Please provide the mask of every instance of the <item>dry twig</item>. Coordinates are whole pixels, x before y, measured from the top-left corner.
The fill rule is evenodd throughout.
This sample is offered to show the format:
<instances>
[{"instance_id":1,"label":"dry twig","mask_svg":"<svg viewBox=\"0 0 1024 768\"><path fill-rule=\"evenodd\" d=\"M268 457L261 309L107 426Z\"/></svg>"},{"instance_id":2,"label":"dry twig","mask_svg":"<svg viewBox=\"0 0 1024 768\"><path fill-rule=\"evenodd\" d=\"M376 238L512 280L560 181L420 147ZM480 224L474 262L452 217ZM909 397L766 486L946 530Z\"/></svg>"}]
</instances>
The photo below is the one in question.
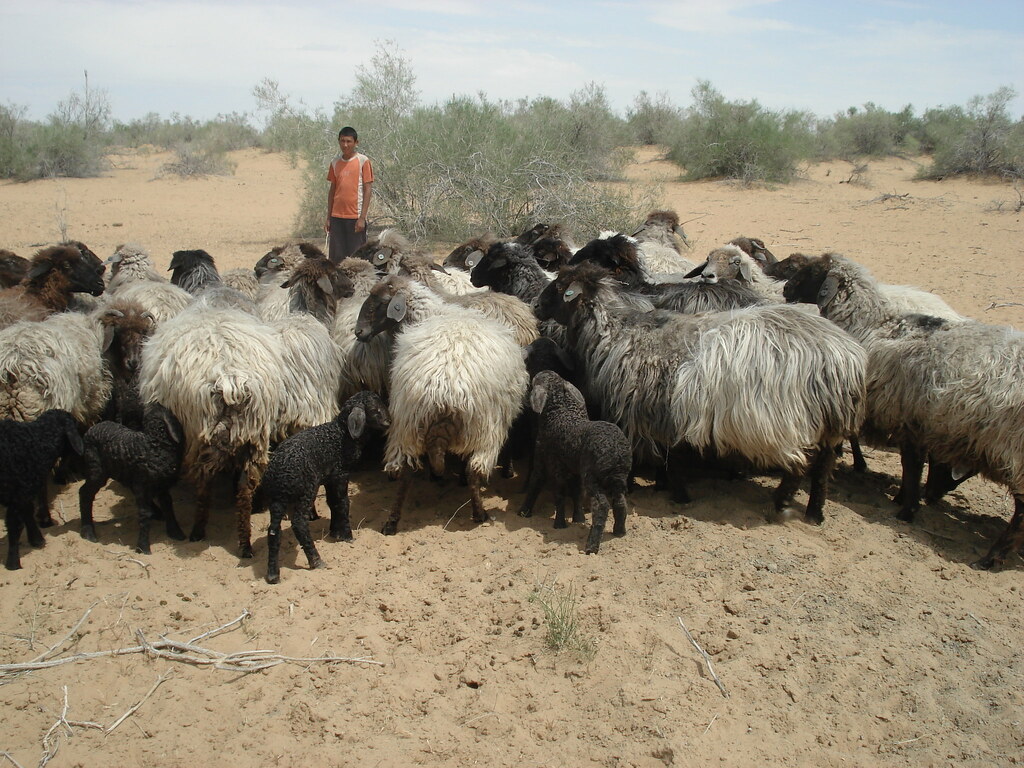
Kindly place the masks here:
<instances>
[{"instance_id":1,"label":"dry twig","mask_svg":"<svg viewBox=\"0 0 1024 768\"><path fill-rule=\"evenodd\" d=\"M710 674L724 697L730 697L724 685L714 670L709 654L697 643L685 625L680 617L676 617L680 626L690 642L701 655L705 663Z\"/></svg>"}]
</instances>

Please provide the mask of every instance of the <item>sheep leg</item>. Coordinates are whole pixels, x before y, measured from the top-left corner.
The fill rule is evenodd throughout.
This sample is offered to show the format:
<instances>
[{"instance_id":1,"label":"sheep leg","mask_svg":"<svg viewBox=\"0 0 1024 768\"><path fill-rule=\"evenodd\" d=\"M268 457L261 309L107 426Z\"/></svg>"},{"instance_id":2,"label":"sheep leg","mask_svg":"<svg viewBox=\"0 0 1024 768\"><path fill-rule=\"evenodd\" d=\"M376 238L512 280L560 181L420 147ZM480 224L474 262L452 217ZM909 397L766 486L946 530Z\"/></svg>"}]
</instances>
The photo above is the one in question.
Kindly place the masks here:
<instances>
[{"instance_id":1,"label":"sheep leg","mask_svg":"<svg viewBox=\"0 0 1024 768\"><path fill-rule=\"evenodd\" d=\"M5 565L7 570L17 570L21 568L19 546L20 538L25 516L33 514L31 504L18 503L9 505L6 512L6 525L8 533L8 548Z\"/></svg>"},{"instance_id":2,"label":"sheep leg","mask_svg":"<svg viewBox=\"0 0 1024 768\"><path fill-rule=\"evenodd\" d=\"M958 479L954 479L951 465L931 460L930 456L928 462L929 468L925 488L924 498L926 503L931 504L937 502L946 494L977 473L971 472Z\"/></svg>"},{"instance_id":3,"label":"sheep leg","mask_svg":"<svg viewBox=\"0 0 1024 768\"><path fill-rule=\"evenodd\" d=\"M901 508L897 515L898 519L907 522L912 522L919 507L921 479L925 461L925 453L916 442L909 440L904 440L901 445L902 481L899 496Z\"/></svg>"},{"instance_id":4,"label":"sheep leg","mask_svg":"<svg viewBox=\"0 0 1024 768\"><path fill-rule=\"evenodd\" d=\"M163 491L156 496L157 507L162 513L168 537L174 540L183 541L186 537L177 520L174 511L172 498L169 491Z\"/></svg>"},{"instance_id":5,"label":"sheep leg","mask_svg":"<svg viewBox=\"0 0 1024 768\"><path fill-rule=\"evenodd\" d=\"M675 503L684 504L690 503L691 498L686 487L683 468L687 454L692 457L695 453L691 450L674 448L669 450L667 458L667 467L668 475L671 486L671 501Z\"/></svg>"},{"instance_id":6,"label":"sheep leg","mask_svg":"<svg viewBox=\"0 0 1024 768\"><path fill-rule=\"evenodd\" d=\"M774 513L774 521L782 521L793 510L793 500L800 483L801 475L788 471L783 471L781 480L773 495Z\"/></svg>"},{"instance_id":7,"label":"sheep leg","mask_svg":"<svg viewBox=\"0 0 1024 768\"><path fill-rule=\"evenodd\" d=\"M864 474L867 470L867 465L860 444L858 435L850 435L849 440L853 463L853 471Z\"/></svg>"},{"instance_id":8,"label":"sheep leg","mask_svg":"<svg viewBox=\"0 0 1024 768\"><path fill-rule=\"evenodd\" d=\"M55 522L52 517L49 507L49 493L45 481L40 489L35 512L35 517L40 528L45 528L54 526Z\"/></svg>"},{"instance_id":9,"label":"sheep leg","mask_svg":"<svg viewBox=\"0 0 1024 768\"><path fill-rule=\"evenodd\" d=\"M253 550L251 542L251 519L253 498L260 481L260 469L251 463L246 468L239 480L236 492L237 528L240 554L242 558L253 558Z\"/></svg>"},{"instance_id":10,"label":"sheep leg","mask_svg":"<svg viewBox=\"0 0 1024 768\"><path fill-rule=\"evenodd\" d=\"M98 477L90 472L90 477L84 482L79 491L80 515L81 524L80 529L80 534L83 539L93 542L98 541L95 531L93 515L93 504L96 493L106 484L108 477Z\"/></svg>"},{"instance_id":11,"label":"sheep leg","mask_svg":"<svg viewBox=\"0 0 1024 768\"><path fill-rule=\"evenodd\" d=\"M136 492L136 498L138 510L139 529L136 550L139 553L147 555L151 554L150 539L150 528L152 520L156 517L156 511L154 503L151 499L147 498L145 494Z\"/></svg>"},{"instance_id":12,"label":"sheep leg","mask_svg":"<svg viewBox=\"0 0 1024 768\"><path fill-rule=\"evenodd\" d=\"M585 494L589 501L592 522L585 550L586 554L598 554L603 531L608 517L609 499L598 489L593 495Z\"/></svg>"},{"instance_id":13,"label":"sheep leg","mask_svg":"<svg viewBox=\"0 0 1024 768\"><path fill-rule=\"evenodd\" d=\"M332 538L342 541L353 541L353 536L350 521L350 502L348 494L348 475L341 478L329 478L325 483L326 496L331 515L329 534Z\"/></svg>"},{"instance_id":14,"label":"sheep leg","mask_svg":"<svg viewBox=\"0 0 1024 768\"><path fill-rule=\"evenodd\" d=\"M212 474L208 472L199 471L196 476L195 481L196 490L195 519L188 539L193 542L204 540L206 536L206 528L209 516L211 494Z\"/></svg>"},{"instance_id":15,"label":"sheep leg","mask_svg":"<svg viewBox=\"0 0 1024 768\"><path fill-rule=\"evenodd\" d=\"M832 474L836 460L836 447L829 445L820 445L818 451L812 462L808 473L810 478L810 486L808 502L805 514L805 519L820 526L824 521L823 510L828 494Z\"/></svg>"},{"instance_id":16,"label":"sheep leg","mask_svg":"<svg viewBox=\"0 0 1024 768\"><path fill-rule=\"evenodd\" d=\"M298 508L293 507L291 511L292 530L306 556L310 569L316 569L326 567L317 550L310 534L308 514L308 507Z\"/></svg>"},{"instance_id":17,"label":"sheep leg","mask_svg":"<svg viewBox=\"0 0 1024 768\"><path fill-rule=\"evenodd\" d=\"M583 489L584 485L591 485L590 479L585 482L583 478L574 478L571 482L575 487L571 497L574 506L572 520L573 523L586 523L586 505L584 504L585 496Z\"/></svg>"},{"instance_id":18,"label":"sheep leg","mask_svg":"<svg viewBox=\"0 0 1024 768\"><path fill-rule=\"evenodd\" d=\"M566 482L561 479L556 483L554 491L554 501L556 513L553 527L556 529L563 529L568 527L568 523L566 519L565 512Z\"/></svg>"},{"instance_id":19,"label":"sheep leg","mask_svg":"<svg viewBox=\"0 0 1024 768\"><path fill-rule=\"evenodd\" d=\"M268 559L267 572L265 578L268 584L277 584L280 580L279 557L282 523L287 511L285 505L279 502L273 502L269 505L270 521L267 534L268 550ZM301 517L305 510L299 510L297 517Z\"/></svg>"},{"instance_id":20,"label":"sheep leg","mask_svg":"<svg viewBox=\"0 0 1024 768\"><path fill-rule=\"evenodd\" d=\"M482 478L479 472L467 466L468 483L470 488L472 512L472 522L481 523L488 521L489 517L483 506L482 496L481 492Z\"/></svg>"},{"instance_id":21,"label":"sheep leg","mask_svg":"<svg viewBox=\"0 0 1024 768\"><path fill-rule=\"evenodd\" d=\"M979 570L989 570L1002 564L1012 551L1021 552L1024 547L1024 498L1015 495L1015 509L1014 514L1007 526L986 555L971 566Z\"/></svg>"},{"instance_id":22,"label":"sheep leg","mask_svg":"<svg viewBox=\"0 0 1024 768\"><path fill-rule=\"evenodd\" d=\"M410 487L412 478L410 472L404 471L399 481L400 484L396 500L391 513L382 528L383 535L396 535L405 499Z\"/></svg>"},{"instance_id":23,"label":"sheep leg","mask_svg":"<svg viewBox=\"0 0 1024 768\"><path fill-rule=\"evenodd\" d=\"M517 514L522 517L532 517L534 506L544 486L546 478L545 465L544 461L537 462L529 476L527 485L526 496Z\"/></svg>"},{"instance_id":24,"label":"sheep leg","mask_svg":"<svg viewBox=\"0 0 1024 768\"><path fill-rule=\"evenodd\" d=\"M612 493L611 500L614 518L613 529L613 535L622 536L626 535L626 521L628 509L625 489Z\"/></svg>"}]
</instances>

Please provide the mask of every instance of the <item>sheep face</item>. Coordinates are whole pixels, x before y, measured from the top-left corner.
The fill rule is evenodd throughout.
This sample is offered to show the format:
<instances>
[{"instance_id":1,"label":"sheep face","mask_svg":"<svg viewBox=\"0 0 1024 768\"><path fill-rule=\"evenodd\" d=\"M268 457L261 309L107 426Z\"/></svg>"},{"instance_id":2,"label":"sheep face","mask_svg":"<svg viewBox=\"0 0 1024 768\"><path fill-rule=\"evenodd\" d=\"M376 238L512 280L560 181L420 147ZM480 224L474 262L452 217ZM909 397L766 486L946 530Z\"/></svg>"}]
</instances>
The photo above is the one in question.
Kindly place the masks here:
<instances>
[{"instance_id":1,"label":"sheep face","mask_svg":"<svg viewBox=\"0 0 1024 768\"><path fill-rule=\"evenodd\" d=\"M550 225L543 223L538 223L523 232L515 238L515 242L526 245L530 245L536 242L547 234L551 229Z\"/></svg>"},{"instance_id":2,"label":"sheep face","mask_svg":"<svg viewBox=\"0 0 1024 768\"><path fill-rule=\"evenodd\" d=\"M466 263L471 270L471 284L479 288L497 285L500 281L500 277L509 269L510 265L528 258L521 245L504 243L499 242L492 245L485 254L478 251L475 257L471 253Z\"/></svg>"},{"instance_id":3,"label":"sheep face","mask_svg":"<svg viewBox=\"0 0 1024 768\"><path fill-rule=\"evenodd\" d=\"M172 272L171 282L181 287L187 275L197 270L207 271L216 274L217 270L212 256L204 250L198 249L194 250L181 250L174 252L168 270Z\"/></svg>"},{"instance_id":4,"label":"sheep face","mask_svg":"<svg viewBox=\"0 0 1024 768\"><path fill-rule=\"evenodd\" d=\"M96 255L83 245L84 252L75 244L65 244L44 249L38 252L31 262L25 280L31 284L40 284L46 281L49 276L55 273L62 276L70 292L82 292L97 296L103 293L105 286L103 278L105 267Z\"/></svg>"},{"instance_id":5,"label":"sheep face","mask_svg":"<svg viewBox=\"0 0 1024 768\"><path fill-rule=\"evenodd\" d=\"M831 261L825 257L812 262L801 268L788 280L784 288L783 294L787 302L818 304L819 296L830 271Z\"/></svg>"},{"instance_id":6,"label":"sheep face","mask_svg":"<svg viewBox=\"0 0 1024 768\"><path fill-rule=\"evenodd\" d=\"M267 272L278 272L284 269L285 262L281 255L285 247L275 247L270 251L258 260L254 268L257 278L262 278Z\"/></svg>"},{"instance_id":7,"label":"sheep face","mask_svg":"<svg viewBox=\"0 0 1024 768\"><path fill-rule=\"evenodd\" d=\"M447 255L443 261L443 267L453 267L461 269L473 269L467 262L467 258L474 253L486 253L488 249L494 242L493 238L486 237L474 238L457 246Z\"/></svg>"},{"instance_id":8,"label":"sheep face","mask_svg":"<svg viewBox=\"0 0 1024 768\"><path fill-rule=\"evenodd\" d=\"M100 322L104 330L104 354L114 372L126 381L137 381L142 362L142 350L144 343L152 334L155 329L155 317L149 312L144 310L142 306L131 302L119 302L102 313Z\"/></svg>"},{"instance_id":9,"label":"sheep face","mask_svg":"<svg viewBox=\"0 0 1024 768\"><path fill-rule=\"evenodd\" d=\"M730 241L730 244L738 247L754 260L763 270L766 266L777 263L777 259L765 245L763 241L757 238L737 237Z\"/></svg>"},{"instance_id":10,"label":"sheep face","mask_svg":"<svg viewBox=\"0 0 1024 768\"><path fill-rule=\"evenodd\" d=\"M393 332L406 317L406 296L394 279L385 279L375 286L360 308L355 327L355 335L358 340L367 343L382 332Z\"/></svg>"},{"instance_id":11,"label":"sheep face","mask_svg":"<svg viewBox=\"0 0 1024 768\"><path fill-rule=\"evenodd\" d=\"M6 288L11 287L20 283L27 273L29 268L29 260L17 255L14 253L5 249L0 249L0 288Z\"/></svg>"},{"instance_id":12,"label":"sheep face","mask_svg":"<svg viewBox=\"0 0 1024 768\"><path fill-rule=\"evenodd\" d=\"M589 262L606 269L614 275L620 275L625 272L636 273L639 269L639 258L637 252L636 242L622 234L616 234L611 237L593 240L575 253L569 261L570 266Z\"/></svg>"},{"instance_id":13,"label":"sheep face","mask_svg":"<svg viewBox=\"0 0 1024 768\"><path fill-rule=\"evenodd\" d=\"M312 315L323 322L328 323L334 318L338 300L354 295L353 282L331 262L325 257L307 259L293 270L291 278L283 283L280 287L290 290L290 307L292 312L304 312Z\"/></svg>"},{"instance_id":14,"label":"sheep face","mask_svg":"<svg viewBox=\"0 0 1024 768\"><path fill-rule=\"evenodd\" d=\"M349 433L353 438L358 439L368 435L372 432L385 432L390 426L391 422L388 410L380 395L374 392L364 390L351 397L342 409L338 418L344 420Z\"/></svg>"},{"instance_id":15,"label":"sheep face","mask_svg":"<svg viewBox=\"0 0 1024 768\"><path fill-rule=\"evenodd\" d=\"M751 263L744 255L740 248L734 245L730 245L712 250L705 263L689 273L687 277L699 277L702 282L713 284L721 280L740 279L747 283L752 281Z\"/></svg>"},{"instance_id":16,"label":"sheep face","mask_svg":"<svg viewBox=\"0 0 1024 768\"><path fill-rule=\"evenodd\" d=\"M766 275L781 280L790 280L799 270L820 258L806 255L801 253L793 253L787 258L772 264L767 265L764 269Z\"/></svg>"},{"instance_id":17,"label":"sheep face","mask_svg":"<svg viewBox=\"0 0 1024 768\"><path fill-rule=\"evenodd\" d=\"M588 263L572 267L565 267L559 273L558 277L543 290L537 301L536 313L539 320L554 320L563 325L568 325L574 313L579 307L591 302L596 292L600 279L608 275L608 271Z\"/></svg>"},{"instance_id":18,"label":"sheep face","mask_svg":"<svg viewBox=\"0 0 1024 768\"><path fill-rule=\"evenodd\" d=\"M569 263L573 255L567 244L559 238L551 237L543 237L533 244L534 257L543 269L555 271L562 266Z\"/></svg>"}]
</instances>

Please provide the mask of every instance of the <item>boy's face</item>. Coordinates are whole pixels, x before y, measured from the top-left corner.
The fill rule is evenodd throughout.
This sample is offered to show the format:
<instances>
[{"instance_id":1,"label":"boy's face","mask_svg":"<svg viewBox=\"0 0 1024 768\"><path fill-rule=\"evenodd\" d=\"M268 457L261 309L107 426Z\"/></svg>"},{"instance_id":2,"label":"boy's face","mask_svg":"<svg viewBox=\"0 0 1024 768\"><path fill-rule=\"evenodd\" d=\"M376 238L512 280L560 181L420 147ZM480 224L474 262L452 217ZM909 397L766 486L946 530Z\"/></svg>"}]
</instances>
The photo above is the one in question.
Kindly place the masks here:
<instances>
[{"instance_id":1,"label":"boy's face","mask_svg":"<svg viewBox=\"0 0 1024 768\"><path fill-rule=\"evenodd\" d=\"M338 139L338 143L341 150L342 156L346 160L351 158L355 153L355 151L358 141L350 136L340 136Z\"/></svg>"}]
</instances>

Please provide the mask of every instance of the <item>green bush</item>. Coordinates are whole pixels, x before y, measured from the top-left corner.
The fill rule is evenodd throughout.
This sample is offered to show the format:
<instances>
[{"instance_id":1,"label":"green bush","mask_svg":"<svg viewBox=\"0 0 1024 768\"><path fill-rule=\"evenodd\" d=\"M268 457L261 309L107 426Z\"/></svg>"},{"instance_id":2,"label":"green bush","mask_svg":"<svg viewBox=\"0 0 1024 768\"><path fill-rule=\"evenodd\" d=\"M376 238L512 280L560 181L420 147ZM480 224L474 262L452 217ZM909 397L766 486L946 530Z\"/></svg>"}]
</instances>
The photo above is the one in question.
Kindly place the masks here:
<instances>
[{"instance_id":1,"label":"green bush","mask_svg":"<svg viewBox=\"0 0 1024 768\"><path fill-rule=\"evenodd\" d=\"M926 140L921 143L931 149L933 163L919 173L922 178L934 179L965 174L1010 176L1016 178L1024 178L1024 126L1021 121L1014 122L1009 116L1008 105L1017 93L1009 87L1003 87L988 96L974 96L963 109L956 107L931 110L924 115L922 130Z\"/></svg>"},{"instance_id":2,"label":"green bush","mask_svg":"<svg viewBox=\"0 0 1024 768\"><path fill-rule=\"evenodd\" d=\"M670 144L680 127L682 119L682 111L672 104L666 94L659 94L655 100L645 91L641 91L635 99L632 107L627 111L627 123L636 141L642 145Z\"/></svg>"},{"instance_id":3,"label":"green bush","mask_svg":"<svg viewBox=\"0 0 1024 768\"><path fill-rule=\"evenodd\" d=\"M686 181L720 177L738 179L748 183L756 181L787 182L795 177L800 162L810 156L813 143L813 116L800 112L775 112L764 109L756 102L729 102L706 81L699 81L693 91L694 105L688 109L678 132L670 145L669 159L684 167Z\"/></svg>"},{"instance_id":4,"label":"green bush","mask_svg":"<svg viewBox=\"0 0 1024 768\"><path fill-rule=\"evenodd\" d=\"M210 175L233 175L236 166L216 144L211 144L204 141L181 142L173 148L175 159L161 166L157 176L174 175L184 178L199 177Z\"/></svg>"}]
</instances>

